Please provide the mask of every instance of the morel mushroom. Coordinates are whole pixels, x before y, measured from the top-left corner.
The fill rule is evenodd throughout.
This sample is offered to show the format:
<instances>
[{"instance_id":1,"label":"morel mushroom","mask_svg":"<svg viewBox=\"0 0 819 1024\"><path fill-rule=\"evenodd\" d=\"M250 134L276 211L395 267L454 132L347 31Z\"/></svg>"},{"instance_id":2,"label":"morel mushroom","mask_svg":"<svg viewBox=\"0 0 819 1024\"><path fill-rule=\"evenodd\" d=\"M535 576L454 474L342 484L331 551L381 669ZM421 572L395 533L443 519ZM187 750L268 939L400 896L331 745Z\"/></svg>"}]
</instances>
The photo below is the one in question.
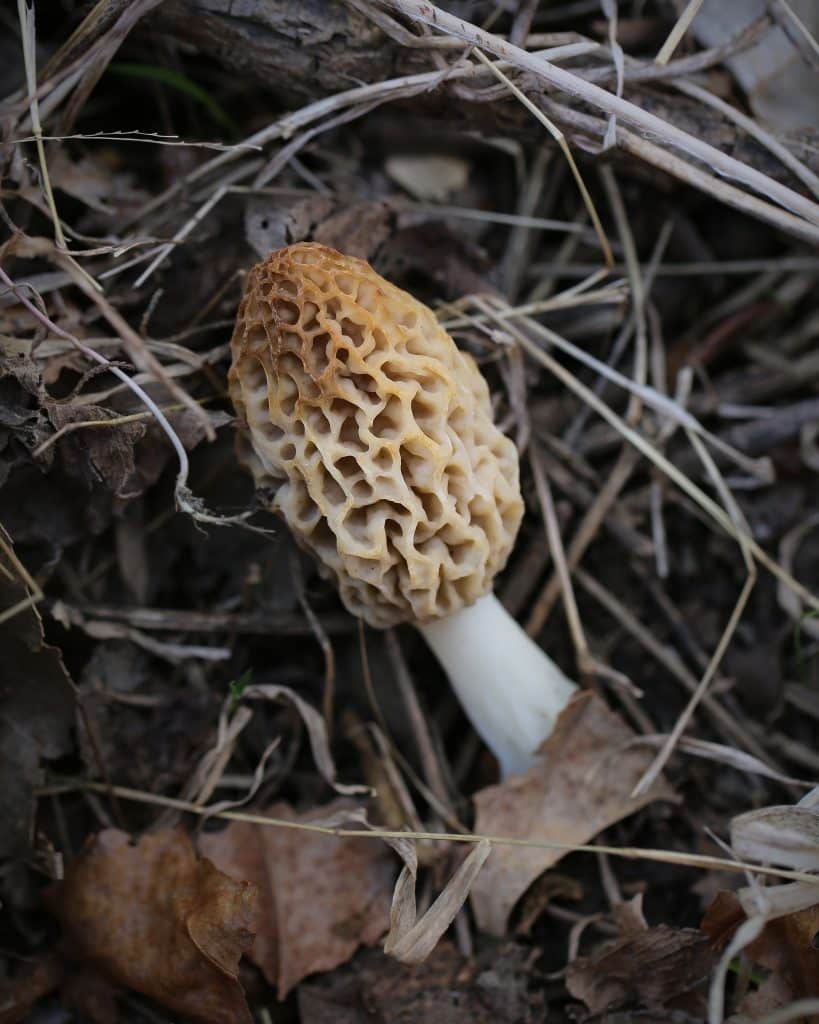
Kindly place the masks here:
<instances>
[{"instance_id":1,"label":"morel mushroom","mask_svg":"<svg viewBox=\"0 0 819 1024\"><path fill-rule=\"evenodd\" d=\"M488 387L472 358L460 351L429 308L380 277L367 263L314 243L301 243L276 251L249 272L231 343L230 395L242 422L240 450L258 485L275 488L274 509L281 513L299 542L313 553L336 582L346 608L377 628L408 621L418 627L444 666L470 720L497 757L504 775L525 770L576 688L506 612L491 592L494 575L505 565L523 515L516 448L493 424Z\"/></svg>"}]
</instances>

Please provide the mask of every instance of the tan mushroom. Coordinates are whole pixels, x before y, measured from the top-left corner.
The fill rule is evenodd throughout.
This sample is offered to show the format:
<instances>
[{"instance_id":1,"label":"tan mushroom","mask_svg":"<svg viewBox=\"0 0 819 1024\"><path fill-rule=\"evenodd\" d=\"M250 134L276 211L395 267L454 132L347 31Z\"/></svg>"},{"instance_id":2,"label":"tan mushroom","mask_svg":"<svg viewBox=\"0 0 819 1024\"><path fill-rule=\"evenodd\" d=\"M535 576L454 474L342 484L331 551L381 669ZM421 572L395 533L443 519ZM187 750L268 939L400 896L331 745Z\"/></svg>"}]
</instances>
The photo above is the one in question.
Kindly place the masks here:
<instances>
[{"instance_id":1,"label":"tan mushroom","mask_svg":"<svg viewBox=\"0 0 819 1024\"><path fill-rule=\"evenodd\" d=\"M517 625L491 593L493 577L507 562L523 513L516 448L493 424L487 385L471 357L462 353L426 306L377 275L367 263L314 243L301 243L276 251L249 272L232 340L231 397L242 422L240 451L258 485L275 489L274 507L336 582L347 609L378 628L409 621L419 628L441 661L474 726L499 759L504 775L525 769L575 687Z\"/></svg>"}]
</instances>

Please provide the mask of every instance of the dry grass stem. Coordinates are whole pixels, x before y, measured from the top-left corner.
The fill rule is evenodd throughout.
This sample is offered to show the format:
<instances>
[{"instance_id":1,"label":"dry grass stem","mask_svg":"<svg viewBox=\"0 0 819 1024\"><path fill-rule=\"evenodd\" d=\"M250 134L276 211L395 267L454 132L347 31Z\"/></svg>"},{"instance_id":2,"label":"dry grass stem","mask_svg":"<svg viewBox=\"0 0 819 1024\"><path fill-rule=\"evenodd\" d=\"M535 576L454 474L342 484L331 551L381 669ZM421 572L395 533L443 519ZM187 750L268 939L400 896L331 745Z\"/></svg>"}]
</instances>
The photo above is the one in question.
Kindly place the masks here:
<instances>
[{"instance_id":1,"label":"dry grass stem","mask_svg":"<svg viewBox=\"0 0 819 1024\"><path fill-rule=\"evenodd\" d=\"M434 832L418 832L375 828L355 829L282 819L253 813L227 810L215 812L212 816L227 820L240 821L264 826L301 830L339 837L393 840L422 840L465 843L476 845L487 843L491 846L515 846L596 854L601 853L614 857L632 860L644 860L705 870L721 870L742 874L751 872L760 877L802 882L819 887L819 877L810 873L742 862L714 856L644 848L610 846L594 844L565 844L503 836ZM92 792L112 793L120 799L171 808L198 816L211 816L210 809L188 801L118 786L111 787L85 780L59 783L42 788L39 792L43 796L88 789Z\"/></svg>"},{"instance_id":2,"label":"dry grass stem","mask_svg":"<svg viewBox=\"0 0 819 1024\"><path fill-rule=\"evenodd\" d=\"M400 12L415 21L461 39L470 44L490 52L514 66L533 73L549 85L578 98L636 128L680 149L726 176L742 183L798 215L810 225L819 226L819 206L765 175L630 102L620 98L570 72L556 66L505 41L422 0L380 0L384 5Z\"/></svg>"},{"instance_id":3,"label":"dry grass stem","mask_svg":"<svg viewBox=\"0 0 819 1024\"><path fill-rule=\"evenodd\" d=\"M26 596L14 604L0 611L0 625L26 609L32 607L43 599L44 595L42 590L36 581L18 558L12 546L11 539L1 523L0 525L0 550L12 569L8 569L0 559L0 570L8 580L12 581L17 577L28 592Z\"/></svg>"},{"instance_id":4,"label":"dry grass stem","mask_svg":"<svg viewBox=\"0 0 819 1024\"><path fill-rule=\"evenodd\" d=\"M656 57L655 62L660 65L666 65L669 61L702 6L704 0L690 0L676 22Z\"/></svg>"},{"instance_id":5,"label":"dry grass stem","mask_svg":"<svg viewBox=\"0 0 819 1024\"><path fill-rule=\"evenodd\" d=\"M559 145L573 176L599 240L605 264L609 268L614 262L611 248L591 197L563 133L545 115L511 80L497 65L493 63L476 47L474 51L476 55L506 86L513 94L544 126L552 137Z\"/></svg>"},{"instance_id":6,"label":"dry grass stem","mask_svg":"<svg viewBox=\"0 0 819 1024\"><path fill-rule=\"evenodd\" d=\"M591 667L589 650L576 602L553 499L551 488L541 466L536 448L530 447L529 459L541 508L547 543L555 568L555 575L562 597L567 620L575 649L579 669L582 674L589 674Z\"/></svg>"}]
</instances>

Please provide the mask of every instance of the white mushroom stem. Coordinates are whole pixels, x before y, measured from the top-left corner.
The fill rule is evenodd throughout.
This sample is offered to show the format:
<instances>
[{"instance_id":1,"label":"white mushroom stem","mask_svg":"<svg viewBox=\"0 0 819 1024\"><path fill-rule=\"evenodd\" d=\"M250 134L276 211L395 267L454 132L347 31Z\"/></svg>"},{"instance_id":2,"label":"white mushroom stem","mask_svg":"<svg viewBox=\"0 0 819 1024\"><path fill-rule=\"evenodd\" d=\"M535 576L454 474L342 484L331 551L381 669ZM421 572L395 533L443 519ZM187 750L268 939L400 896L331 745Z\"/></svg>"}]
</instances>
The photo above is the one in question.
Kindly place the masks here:
<instances>
[{"instance_id":1,"label":"white mushroom stem","mask_svg":"<svg viewBox=\"0 0 819 1024\"><path fill-rule=\"evenodd\" d=\"M497 757L503 778L528 770L535 761L535 751L551 733L557 718L577 688L507 612L491 592L471 605L446 617L433 620L418 627L443 666L473 726Z\"/></svg>"}]
</instances>

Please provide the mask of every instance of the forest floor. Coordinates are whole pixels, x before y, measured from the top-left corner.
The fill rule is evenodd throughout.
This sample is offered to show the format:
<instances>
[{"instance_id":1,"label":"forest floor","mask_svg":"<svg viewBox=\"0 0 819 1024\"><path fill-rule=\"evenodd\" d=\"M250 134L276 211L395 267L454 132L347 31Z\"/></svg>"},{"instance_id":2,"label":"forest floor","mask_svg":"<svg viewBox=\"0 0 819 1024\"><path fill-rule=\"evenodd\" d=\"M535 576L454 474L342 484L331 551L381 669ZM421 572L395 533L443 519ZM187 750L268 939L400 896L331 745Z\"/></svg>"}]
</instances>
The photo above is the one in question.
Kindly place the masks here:
<instances>
[{"instance_id":1,"label":"forest floor","mask_svg":"<svg viewBox=\"0 0 819 1024\"><path fill-rule=\"evenodd\" d=\"M744 3L453 1L439 10L413 0L246 4L241 17L200 0L44 4L1 11L0 484L0 1024L129 1021L517 1024L537 1022L819 1022L819 144L816 22L809 3ZM420 635L408 625L375 631L352 616L236 458L237 418L227 392L231 334L247 270L274 249L308 239L358 257L429 305L488 380L495 420L519 449L525 517L496 596L580 688L529 773L503 781Z\"/></svg>"}]
</instances>

